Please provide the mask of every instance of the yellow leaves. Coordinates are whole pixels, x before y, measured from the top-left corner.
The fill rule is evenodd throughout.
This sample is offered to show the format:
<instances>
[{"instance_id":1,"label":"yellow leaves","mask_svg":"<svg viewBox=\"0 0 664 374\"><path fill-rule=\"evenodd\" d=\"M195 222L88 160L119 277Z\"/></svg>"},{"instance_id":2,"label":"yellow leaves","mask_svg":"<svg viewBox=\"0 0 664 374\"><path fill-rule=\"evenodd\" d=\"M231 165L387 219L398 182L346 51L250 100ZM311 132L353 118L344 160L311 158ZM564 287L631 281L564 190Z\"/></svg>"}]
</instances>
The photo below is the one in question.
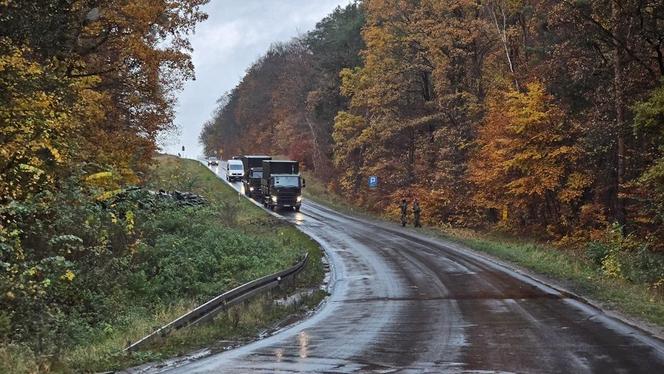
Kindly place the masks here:
<instances>
[{"instance_id":1,"label":"yellow leaves","mask_svg":"<svg viewBox=\"0 0 664 374\"><path fill-rule=\"evenodd\" d=\"M24 172L32 174L37 179L40 175L44 174L44 170L41 169L31 165L25 164L19 164L19 169Z\"/></svg>"},{"instance_id":2,"label":"yellow leaves","mask_svg":"<svg viewBox=\"0 0 664 374\"><path fill-rule=\"evenodd\" d=\"M0 38L0 47L9 50L8 51L0 55L0 73L6 73L7 71L11 71L21 77L24 77L32 75L38 75L42 73L42 70L39 64L31 62L24 58L25 53L29 52L29 49L25 47L17 47L12 44L11 40L4 38ZM9 88L14 88L14 86L10 86Z\"/></svg>"},{"instance_id":3,"label":"yellow leaves","mask_svg":"<svg viewBox=\"0 0 664 374\"><path fill-rule=\"evenodd\" d=\"M61 154L58 150L58 149L54 147L50 144L45 144L45 146L49 151L55 162L59 163L63 162L63 158Z\"/></svg>"},{"instance_id":4,"label":"yellow leaves","mask_svg":"<svg viewBox=\"0 0 664 374\"><path fill-rule=\"evenodd\" d=\"M332 134L335 144L335 157L334 161L339 165L347 161L347 158L350 153L366 141L365 137L361 136L366 127L365 121L363 117L349 113L350 112L341 111L336 115Z\"/></svg>"},{"instance_id":5,"label":"yellow leaves","mask_svg":"<svg viewBox=\"0 0 664 374\"><path fill-rule=\"evenodd\" d=\"M472 161L470 170L471 178L478 186L476 200L482 204L494 207L504 205L526 209L530 206L540 210L547 204L551 210L551 205L570 204L579 199L592 182L586 173L572 171L578 168L576 164L580 158L580 147L575 141L577 128L571 123L565 121L562 111L555 105L552 97L547 94L542 83L537 82L526 85L526 92L512 92L492 98L484 125L480 130L479 139L480 149Z\"/></svg>"},{"instance_id":6,"label":"yellow leaves","mask_svg":"<svg viewBox=\"0 0 664 374\"><path fill-rule=\"evenodd\" d=\"M558 194L560 200L565 203L570 203L578 199L580 199L584 191L591 186L593 180L590 175L586 172L581 171L577 171L569 174L567 178L566 184L564 189Z\"/></svg>"},{"instance_id":7,"label":"yellow leaves","mask_svg":"<svg viewBox=\"0 0 664 374\"><path fill-rule=\"evenodd\" d=\"M623 272L621 264L618 258L619 254L618 251L612 251L602 260L602 264L601 264L603 272L607 275L614 278L621 279L623 278Z\"/></svg>"},{"instance_id":8,"label":"yellow leaves","mask_svg":"<svg viewBox=\"0 0 664 374\"><path fill-rule=\"evenodd\" d=\"M545 92L542 84L538 82L533 82L526 85L527 91L523 93L515 91L511 91L506 95L507 103L507 115L510 119L510 125L516 134L521 134L532 130L537 131L540 126L548 126L555 125L555 121L557 116L557 108L551 106L547 104L551 99Z\"/></svg>"},{"instance_id":9,"label":"yellow leaves","mask_svg":"<svg viewBox=\"0 0 664 374\"><path fill-rule=\"evenodd\" d=\"M85 185L93 189L97 193L96 200L99 201L107 201L123 191L122 184L131 178L124 176L122 170L117 172L105 171L95 173L88 175L83 178Z\"/></svg>"},{"instance_id":10,"label":"yellow leaves","mask_svg":"<svg viewBox=\"0 0 664 374\"><path fill-rule=\"evenodd\" d=\"M125 213L125 223L126 229L129 233L133 232L134 226L135 228L135 220L134 222L135 217L134 212L130 210Z\"/></svg>"},{"instance_id":11,"label":"yellow leaves","mask_svg":"<svg viewBox=\"0 0 664 374\"><path fill-rule=\"evenodd\" d=\"M37 267L33 266L26 271L26 275L31 276L36 276L38 274L39 270Z\"/></svg>"},{"instance_id":12,"label":"yellow leaves","mask_svg":"<svg viewBox=\"0 0 664 374\"><path fill-rule=\"evenodd\" d=\"M364 118L360 116L349 113L350 112L341 111L336 115L334 125L333 138L338 145L340 145L358 135L364 127L365 123Z\"/></svg>"},{"instance_id":13,"label":"yellow leaves","mask_svg":"<svg viewBox=\"0 0 664 374\"><path fill-rule=\"evenodd\" d=\"M66 281L71 282L74 280L75 276L74 272L68 269L60 278L61 280L65 280Z\"/></svg>"},{"instance_id":14,"label":"yellow leaves","mask_svg":"<svg viewBox=\"0 0 664 374\"><path fill-rule=\"evenodd\" d=\"M106 191L96 196L96 200L100 201L104 201L108 200L112 198L123 191L123 189L116 189L114 190ZM116 223L116 222L117 221L113 222Z\"/></svg>"},{"instance_id":15,"label":"yellow leaves","mask_svg":"<svg viewBox=\"0 0 664 374\"><path fill-rule=\"evenodd\" d=\"M343 96L352 97L355 93L360 91L362 74L362 68L358 67L352 69L346 68L342 69L339 74L341 81L340 90Z\"/></svg>"},{"instance_id":16,"label":"yellow leaves","mask_svg":"<svg viewBox=\"0 0 664 374\"><path fill-rule=\"evenodd\" d=\"M69 106L65 102L67 80L54 74L58 64L52 61L38 62L33 61L33 54L27 47L14 45L11 40L0 38L0 86L4 88L2 107L0 111L0 138L4 139L0 161L0 166L5 172L0 181L0 195L18 199L25 198L31 193L49 186L53 182L55 169L68 160L67 142L74 140L72 134L78 125Z\"/></svg>"},{"instance_id":17,"label":"yellow leaves","mask_svg":"<svg viewBox=\"0 0 664 374\"><path fill-rule=\"evenodd\" d=\"M105 181L109 180L113 177L113 173L108 171L103 171L105 172L99 172L89 175L85 177L85 181L91 184L94 184L99 182L100 181Z\"/></svg>"},{"instance_id":18,"label":"yellow leaves","mask_svg":"<svg viewBox=\"0 0 664 374\"><path fill-rule=\"evenodd\" d=\"M106 107L110 107L108 95L104 93L91 88L98 84L101 80L97 77L85 77L73 81L69 87L78 94L78 98L74 103L72 110L76 117L87 123L100 123L106 116Z\"/></svg>"},{"instance_id":19,"label":"yellow leaves","mask_svg":"<svg viewBox=\"0 0 664 374\"><path fill-rule=\"evenodd\" d=\"M507 206L503 206L501 210L501 220L505 222L506 221L508 220L509 216L509 209Z\"/></svg>"}]
</instances>

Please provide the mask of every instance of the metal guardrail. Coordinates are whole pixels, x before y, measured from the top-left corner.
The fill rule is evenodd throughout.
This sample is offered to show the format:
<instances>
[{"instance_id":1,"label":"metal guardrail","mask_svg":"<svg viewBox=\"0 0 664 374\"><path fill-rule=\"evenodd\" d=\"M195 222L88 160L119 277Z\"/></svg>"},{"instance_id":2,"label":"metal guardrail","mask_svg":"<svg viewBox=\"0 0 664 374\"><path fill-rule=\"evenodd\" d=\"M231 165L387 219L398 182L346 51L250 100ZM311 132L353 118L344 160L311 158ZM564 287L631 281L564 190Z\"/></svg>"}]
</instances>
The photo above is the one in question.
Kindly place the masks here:
<instances>
[{"instance_id":1,"label":"metal guardrail","mask_svg":"<svg viewBox=\"0 0 664 374\"><path fill-rule=\"evenodd\" d=\"M126 352L136 350L148 342L157 337L162 337L166 336L175 330L202 322L211 320L215 315L229 307L239 302L247 299L255 295L277 286L283 281L296 275L305 267L309 254L305 254L304 258L295 265L287 269L252 281L242 285L215 297L158 329L137 341L127 346L124 350Z\"/></svg>"}]
</instances>

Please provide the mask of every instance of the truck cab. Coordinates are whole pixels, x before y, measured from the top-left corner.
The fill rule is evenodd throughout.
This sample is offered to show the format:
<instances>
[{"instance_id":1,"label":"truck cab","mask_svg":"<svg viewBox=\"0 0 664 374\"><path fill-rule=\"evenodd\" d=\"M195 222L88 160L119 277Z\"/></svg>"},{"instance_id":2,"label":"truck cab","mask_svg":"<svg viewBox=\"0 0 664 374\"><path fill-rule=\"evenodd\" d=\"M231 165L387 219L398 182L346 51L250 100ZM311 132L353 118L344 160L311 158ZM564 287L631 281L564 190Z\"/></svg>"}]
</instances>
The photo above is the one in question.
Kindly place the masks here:
<instances>
[{"instance_id":1,"label":"truck cab","mask_svg":"<svg viewBox=\"0 0 664 374\"><path fill-rule=\"evenodd\" d=\"M232 182L239 180L241 180L244 174L244 170L243 166L242 161L238 160L228 160L226 164L226 177L227 181Z\"/></svg>"},{"instance_id":2,"label":"truck cab","mask_svg":"<svg viewBox=\"0 0 664 374\"><path fill-rule=\"evenodd\" d=\"M263 196L263 205L273 210L285 208L292 209L299 212L302 201L302 190L305 186L305 182L299 173L299 164L297 161L285 160L271 160L269 161L263 161L263 172L261 182L261 188Z\"/></svg>"}]
</instances>

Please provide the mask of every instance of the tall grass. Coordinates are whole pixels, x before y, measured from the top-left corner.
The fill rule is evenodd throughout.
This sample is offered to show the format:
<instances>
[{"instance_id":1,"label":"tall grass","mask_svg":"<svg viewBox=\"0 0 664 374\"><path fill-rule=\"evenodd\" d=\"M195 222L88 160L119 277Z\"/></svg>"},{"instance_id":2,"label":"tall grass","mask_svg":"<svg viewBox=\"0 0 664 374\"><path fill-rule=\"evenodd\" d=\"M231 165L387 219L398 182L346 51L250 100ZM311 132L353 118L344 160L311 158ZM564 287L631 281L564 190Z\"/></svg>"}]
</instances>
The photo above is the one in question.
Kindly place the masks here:
<instances>
[{"instance_id":1,"label":"tall grass","mask_svg":"<svg viewBox=\"0 0 664 374\"><path fill-rule=\"evenodd\" d=\"M504 239L473 233L466 230L453 230L454 233L428 230L430 232L460 242L475 250L486 253L542 275L560 284L571 291L588 298L607 308L655 325L664 326L664 300L660 292L653 290L650 285L642 283L633 283L625 280L607 276L594 264L577 251L566 251L543 244L524 241Z\"/></svg>"}]
</instances>

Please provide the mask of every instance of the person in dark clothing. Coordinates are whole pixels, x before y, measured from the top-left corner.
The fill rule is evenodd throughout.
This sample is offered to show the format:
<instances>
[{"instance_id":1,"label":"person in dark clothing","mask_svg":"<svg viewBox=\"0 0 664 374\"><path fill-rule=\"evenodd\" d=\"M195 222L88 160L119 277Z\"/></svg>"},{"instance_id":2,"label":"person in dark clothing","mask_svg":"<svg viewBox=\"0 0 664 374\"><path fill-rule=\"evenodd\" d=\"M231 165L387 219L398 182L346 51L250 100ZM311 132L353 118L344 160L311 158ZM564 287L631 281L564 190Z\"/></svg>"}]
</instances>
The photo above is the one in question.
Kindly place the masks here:
<instances>
[{"instance_id":1,"label":"person in dark clothing","mask_svg":"<svg viewBox=\"0 0 664 374\"><path fill-rule=\"evenodd\" d=\"M405 227L407 223L408 208L408 204L406 200L407 199L402 199L401 206L400 204L401 216L401 221L402 227Z\"/></svg>"},{"instance_id":2,"label":"person in dark clothing","mask_svg":"<svg viewBox=\"0 0 664 374\"><path fill-rule=\"evenodd\" d=\"M414 227L421 227L420 219L421 211L421 210L418 199L415 199L413 203L414 224Z\"/></svg>"}]
</instances>

